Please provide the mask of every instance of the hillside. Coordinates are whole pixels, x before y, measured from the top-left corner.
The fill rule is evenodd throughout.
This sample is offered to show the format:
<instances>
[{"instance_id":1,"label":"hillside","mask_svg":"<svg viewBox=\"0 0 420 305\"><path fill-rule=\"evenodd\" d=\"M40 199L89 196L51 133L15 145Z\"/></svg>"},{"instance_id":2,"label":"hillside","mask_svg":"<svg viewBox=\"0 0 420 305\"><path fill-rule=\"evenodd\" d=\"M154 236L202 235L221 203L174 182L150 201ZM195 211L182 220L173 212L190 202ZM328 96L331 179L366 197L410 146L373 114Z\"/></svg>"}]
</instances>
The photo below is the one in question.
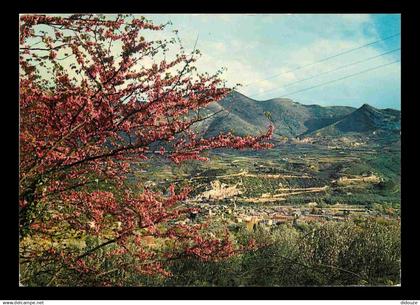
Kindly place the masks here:
<instances>
[{"instance_id":1,"label":"hillside","mask_svg":"<svg viewBox=\"0 0 420 305\"><path fill-rule=\"evenodd\" d=\"M400 128L400 111L389 109L378 109L366 104L342 119L332 124L306 134L309 136L338 136L354 134L356 133L363 134L381 135L386 134L399 134Z\"/></svg>"},{"instance_id":2,"label":"hillside","mask_svg":"<svg viewBox=\"0 0 420 305\"><path fill-rule=\"evenodd\" d=\"M295 137L304 133L308 133L334 123L342 119L347 115L353 112L356 108L350 107L338 106L324 107L317 105L305 105L295 102L290 99L277 98L264 101L257 101L235 91L220 102L208 107L207 114L216 112L222 109L225 110L209 119L196 126L196 129L204 132L205 136L213 136L221 132L231 131L236 134L240 135L251 134L256 135L266 130L269 123L266 113L270 113L273 122L275 126L275 138L280 136Z\"/></svg>"}]
</instances>

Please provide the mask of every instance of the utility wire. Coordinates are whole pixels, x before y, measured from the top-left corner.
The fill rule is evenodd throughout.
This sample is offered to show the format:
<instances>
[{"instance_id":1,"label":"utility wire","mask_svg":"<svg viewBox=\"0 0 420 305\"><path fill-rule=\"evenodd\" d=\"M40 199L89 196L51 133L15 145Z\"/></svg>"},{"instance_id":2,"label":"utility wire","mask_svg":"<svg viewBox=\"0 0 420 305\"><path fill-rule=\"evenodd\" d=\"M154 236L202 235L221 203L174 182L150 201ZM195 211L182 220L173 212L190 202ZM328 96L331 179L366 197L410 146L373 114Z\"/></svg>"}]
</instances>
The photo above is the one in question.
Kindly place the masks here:
<instances>
[{"instance_id":1,"label":"utility wire","mask_svg":"<svg viewBox=\"0 0 420 305\"><path fill-rule=\"evenodd\" d=\"M286 98L290 96L291 95L297 94L301 92L309 90L326 85L346 79L371 71L379 69L383 67L396 63L401 61L399 60L393 62L384 64L360 71L356 73L352 74L336 79L323 83L296 91L287 93L282 96L278 97L281 98ZM239 99L235 99L223 110L228 113L221 118L226 119L230 116L231 110L238 100ZM254 99L255 99L255 96L251 96L253 97L248 97Z\"/></svg>"},{"instance_id":2,"label":"utility wire","mask_svg":"<svg viewBox=\"0 0 420 305\"><path fill-rule=\"evenodd\" d=\"M288 83L284 85L279 88L275 88L265 91L261 92L253 96L259 96L263 94L276 91L282 88L285 88L295 84L315 78L319 76L327 74L333 72L361 63L374 59L378 58L391 53L392 53L402 49L401 48L397 48L378 55L361 60L348 64L340 66L331 70L328 70L315 75L292 82Z\"/></svg>"},{"instance_id":3,"label":"utility wire","mask_svg":"<svg viewBox=\"0 0 420 305\"><path fill-rule=\"evenodd\" d=\"M339 81L355 76L371 71L376 70L383 67L396 63L401 61L399 60L395 61L390 63L384 64L368 69L360 71L356 73L352 74L336 79L323 83L313 86L301 89L301 90L296 91L287 93L280 97L281 98L287 97L301 92L313 89L319 87L329 84Z\"/></svg>"},{"instance_id":4,"label":"utility wire","mask_svg":"<svg viewBox=\"0 0 420 305\"><path fill-rule=\"evenodd\" d=\"M379 69L383 67L391 65L395 63L400 62L400 60L384 64L367 69L336 79L326 82L313 86L301 89L301 90L296 91L287 93L282 96L278 97L281 98L286 98L292 95L293 95L309 90L319 87L323 86L336 82L356 76L367 72ZM222 118L225 119L230 115L232 107L237 101L238 100L234 100L228 107L223 110L227 112L227 114ZM253 99L256 97L252 96L254 97L249 97Z\"/></svg>"},{"instance_id":5,"label":"utility wire","mask_svg":"<svg viewBox=\"0 0 420 305\"><path fill-rule=\"evenodd\" d=\"M311 66L315 65L317 64L342 55L347 54L352 52L366 47L377 43L381 41L384 41L400 35L400 33L396 33L396 34L377 40L361 46L344 51L328 57L326 57L315 62L304 65L278 74L273 75L264 79L263 79L249 83L243 86L243 87L247 87L258 82L259 81L271 79L292 72Z\"/></svg>"}]
</instances>

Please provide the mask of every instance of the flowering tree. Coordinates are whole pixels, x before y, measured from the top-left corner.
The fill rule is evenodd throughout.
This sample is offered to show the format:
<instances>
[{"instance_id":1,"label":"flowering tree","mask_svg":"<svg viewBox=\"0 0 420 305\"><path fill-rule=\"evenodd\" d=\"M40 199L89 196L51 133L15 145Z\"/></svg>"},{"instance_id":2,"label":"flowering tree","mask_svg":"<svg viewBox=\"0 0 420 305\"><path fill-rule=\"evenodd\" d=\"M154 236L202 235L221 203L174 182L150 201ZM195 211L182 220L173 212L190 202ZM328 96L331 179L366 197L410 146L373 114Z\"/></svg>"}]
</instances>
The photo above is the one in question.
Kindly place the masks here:
<instances>
[{"instance_id":1,"label":"flowering tree","mask_svg":"<svg viewBox=\"0 0 420 305\"><path fill-rule=\"evenodd\" d=\"M60 285L60 275L77 273L80 282L98 285L116 285L107 275L113 272L135 271L139 274L168 274L165 263L179 256L194 256L207 260L232 255L234 249L228 238L209 238L201 225L186 225L177 221L192 211L181 204L188 196L188 189L175 190L175 185L171 185L166 196L147 189L136 191L126 185L126 177L134 163L141 164L156 156L178 163L193 159L203 160L201 152L216 148L257 149L269 147L268 140L272 133L272 126L260 137L238 137L229 133L210 138L199 137L189 128L194 124L207 118L199 110L225 97L230 91L220 79L220 71L213 75L198 73L194 65L199 53L196 49L188 55L181 44L172 60L165 59L170 46L179 43L179 39L146 40L146 33L164 30L165 25L155 25L145 19L126 15L111 16L81 15L68 16L22 15L20 19L20 135L19 215L21 271L29 270L34 261L39 268L37 278L43 277L43 284ZM113 261L114 270L105 266Z\"/></svg>"}]
</instances>

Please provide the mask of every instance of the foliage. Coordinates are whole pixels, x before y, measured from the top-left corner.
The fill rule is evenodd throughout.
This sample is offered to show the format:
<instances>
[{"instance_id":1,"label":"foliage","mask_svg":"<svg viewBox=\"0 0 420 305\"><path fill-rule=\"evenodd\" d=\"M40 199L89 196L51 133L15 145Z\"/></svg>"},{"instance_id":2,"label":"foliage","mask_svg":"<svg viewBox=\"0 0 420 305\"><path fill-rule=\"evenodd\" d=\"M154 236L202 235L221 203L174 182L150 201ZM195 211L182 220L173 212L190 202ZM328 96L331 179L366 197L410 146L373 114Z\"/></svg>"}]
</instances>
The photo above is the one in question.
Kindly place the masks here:
<instances>
[{"instance_id":1,"label":"foliage","mask_svg":"<svg viewBox=\"0 0 420 305\"><path fill-rule=\"evenodd\" d=\"M108 16L90 14L69 16L21 15L20 20L20 152L19 199L20 251L23 283L33 285L123 285L127 283L125 273L135 271L141 276L152 274L170 275L165 266L168 260L181 255L193 256L203 260L232 255L232 246L226 238L212 238L206 235L202 225L184 225L176 222L192 211L183 207L182 203L188 196L189 188L177 189L172 185L167 189L167 196L140 186L138 192L128 186L126 178L134 165L141 166L155 156L177 164L187 160L204 160L202 152L216 148L255 149L270 147L267 141L274 130L269 126L267 133L257 137L241 137L228 133L201 139L189 129L192 125L205 119L198 110L223 98L229 91L219 77L221 70L214 75L198 73L194 65L199 54L198 49L187 55L181 44L176 57L168 61L166 54L170 47L180 41L175 38L168 40L149 40L145 38L147 31L163 31L166 25L155 25L148 20L127 15ZM79 246L74 247L64 243L64 239L70 239ZM153 247L161 242L167 246Z\"/></svg>"},{"instance_id":2,"label":"foliage","mask_svg":"<svg viewBox=\"0 0 420 305\"><path fill-rule=\"evenodd\" d=\"M251 233L242 229L236 236L238 242L245 243L252 239L257 240L257 250L237 255L221 262L203 263L193 259L174 262L172 269L174 276L163 281L159 285L178 286L308 286L333 285L394 285L400 283L400 225L398 221L379 218L339 223L335 222L308 224L304 227L296 228L289 225L282 225L273 231L258 230Z\"/></svg>"}]
</instances>

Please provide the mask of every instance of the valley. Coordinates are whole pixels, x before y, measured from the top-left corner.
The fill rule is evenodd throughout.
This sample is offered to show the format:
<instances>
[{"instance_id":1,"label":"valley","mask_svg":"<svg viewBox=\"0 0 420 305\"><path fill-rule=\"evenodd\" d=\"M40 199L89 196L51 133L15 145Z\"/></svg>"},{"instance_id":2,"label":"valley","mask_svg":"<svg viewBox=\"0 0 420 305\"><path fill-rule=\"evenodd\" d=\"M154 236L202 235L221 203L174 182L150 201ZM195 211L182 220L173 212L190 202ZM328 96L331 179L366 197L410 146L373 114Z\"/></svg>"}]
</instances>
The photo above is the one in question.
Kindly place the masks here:
<instances>
[{"instance_id":1,"label":"valley","mask_svg":"<svg viewBox=\"0 0 420 305\"><path fill-rule=\"evenodd\" d=\"M403 202L404 217L401 216L401 53L401 14L146 14L114 13L64 14L24 13L19 18L18 177L17 219L14 225L18 231L18 269L12 276L15 286L38 287L268 287L402 286L401 223L413 203Z\"/></svg>"},{"instance_id":2,"label":"valley","mask_svg":"<svg viewBox=\"0 0 420 305\"><path fill-rule=\"evenodd\" d=\"M257 225L269 230L287 222L296 226L310 222L345 221L350 219L372 217L399 218L400 196L400 152L397 145L359 145L355 146L348 142L339 146L289 142L264 151L248 151L222 150L213 152L208 162L190 161L176 167L158 161L147 170L150 175L139 174L138 178L145 184L155 189L164 189L171 183L175 183L178 188L189 185L192 189L190 197L185 204L189 207L197 208L199 212L178 222L180 223L205 222L220 222L235 232L240 226L255 230Z\"/></svg>"}]
</instances>

